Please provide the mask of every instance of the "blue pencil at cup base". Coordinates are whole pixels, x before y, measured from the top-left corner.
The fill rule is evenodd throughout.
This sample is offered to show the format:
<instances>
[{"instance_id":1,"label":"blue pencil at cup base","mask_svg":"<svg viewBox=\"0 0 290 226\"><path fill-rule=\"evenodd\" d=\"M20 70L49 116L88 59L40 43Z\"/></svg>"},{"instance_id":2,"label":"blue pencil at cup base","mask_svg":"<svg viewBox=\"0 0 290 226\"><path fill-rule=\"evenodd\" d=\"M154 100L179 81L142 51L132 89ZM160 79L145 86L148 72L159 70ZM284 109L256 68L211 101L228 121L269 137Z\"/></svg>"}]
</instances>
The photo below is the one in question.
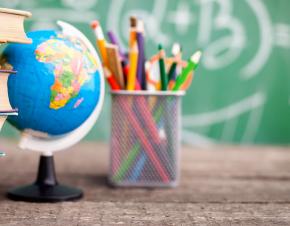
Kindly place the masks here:
<instances>
[{"instance_id":1,"label":"blue pencil at cup base","mask_svg":"<svg viewBox=\"0 0 290 226\"><path fill-rule=\"evenodd\" d=\"M131 177L129 179L130 181L135 182L140 178L141 174L147 159L146 155L143 151L139 156L139 158L137 162L136 163L135 167L133 168Z\"/></svg>"}]
</instances>

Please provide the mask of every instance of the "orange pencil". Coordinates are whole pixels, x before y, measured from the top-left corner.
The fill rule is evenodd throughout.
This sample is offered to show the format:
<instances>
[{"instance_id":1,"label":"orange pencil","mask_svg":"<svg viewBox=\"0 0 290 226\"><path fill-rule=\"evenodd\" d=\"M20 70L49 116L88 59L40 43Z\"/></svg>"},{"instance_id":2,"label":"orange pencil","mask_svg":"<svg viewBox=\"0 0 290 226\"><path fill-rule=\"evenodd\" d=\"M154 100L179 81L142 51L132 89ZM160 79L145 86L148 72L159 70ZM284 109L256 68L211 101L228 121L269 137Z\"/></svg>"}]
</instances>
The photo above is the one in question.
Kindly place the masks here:
<instances>
[{"instance_id":1,"label":"orange pencil","mask_svg":"<svg viewBox=\"0 0 290 226\"><path fill-rule=\"evenodd\" d=\"M96 43L98 47L102 58L103 64L103 65L107 65L107 59L106 44L106 40L105 40L103 32L99 22L96 20L94 21L92 21L91 26L95 34L97 40Z\"/></svg>"},{"instance_id":2,"label":"orange pencil","mask_svg":"<svg viewBox=\"0 0 290 226\"><path fill-rule=\"evenodd\" d=\"M137 22L137 18L133 16L131 16L130 19L130 27L129 42L129 49L132 48L133 45L136 40L136 30Z\"/></svg>"}]
</instances>

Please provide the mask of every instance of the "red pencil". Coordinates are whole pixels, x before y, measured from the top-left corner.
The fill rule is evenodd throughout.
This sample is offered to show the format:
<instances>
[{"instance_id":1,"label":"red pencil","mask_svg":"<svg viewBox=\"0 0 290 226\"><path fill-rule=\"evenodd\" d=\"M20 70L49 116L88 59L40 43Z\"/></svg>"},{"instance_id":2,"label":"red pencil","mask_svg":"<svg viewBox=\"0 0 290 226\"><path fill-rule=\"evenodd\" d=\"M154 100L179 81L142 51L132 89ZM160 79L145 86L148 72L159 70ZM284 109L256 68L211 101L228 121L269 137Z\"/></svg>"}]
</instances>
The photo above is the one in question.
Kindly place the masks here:
<instances>
[{"instance_id":1,"label":"red pencil","mask_svg":"<svg viewBox=\"0 0 290 226\"><path fill-rule=\"evenodd\" d=\"M104 67L104 71L105 77L106 77L109 84L112 90L121 90L120 86L119 85L112 74L110 70L106 67Z\"/></svg>"},{"instance_id":2,"label":"red pencil","mask_svg":"<svg viewBox=\"0 0 290 226\"><path fill-rule=\"evenodd\" d=\"M169 182L169 176L165 168L162 164L162 162L159 158L151 143L152 143L146 135L140 123L134 114L134 113L128 104L128 103L125 99L121 98L120 99L122 106L122 108L127 115L130 120L128 121L131 123L132 129L134 129L136 134L138 137L144 149L156 170L163 182L165 183Z\"/></svg>"}]
</instances>

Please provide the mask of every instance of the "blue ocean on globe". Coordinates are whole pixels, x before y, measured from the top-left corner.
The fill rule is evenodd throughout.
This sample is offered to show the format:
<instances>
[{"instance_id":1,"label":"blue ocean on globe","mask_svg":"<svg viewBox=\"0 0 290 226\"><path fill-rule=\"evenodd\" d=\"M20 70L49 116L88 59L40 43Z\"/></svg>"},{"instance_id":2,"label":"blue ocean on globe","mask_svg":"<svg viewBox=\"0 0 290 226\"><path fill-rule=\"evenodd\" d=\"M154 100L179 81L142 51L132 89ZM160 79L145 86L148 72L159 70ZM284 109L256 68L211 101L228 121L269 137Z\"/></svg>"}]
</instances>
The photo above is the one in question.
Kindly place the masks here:
<instances>
[{"instance_id":1,"label":"blue ocean on globe","mask_svg":"<svg viewBox=\"0 0 290 226\"><path fill-rule=\"evenodd\" d=\"M4 51L1 60L1 66L18 72L9 76L8 85L8 91L10 103L13 108L18 108L18 116L10 116L8 120L13 125L21 130L27 129L52 135L62 135L71 131L80 126L90 115L98 103L100 98L100 75L98 65L93 55L88 48L79 38L65 35L60 31L48 30L29 32L27 36L32 39L33 44L9 44Z\"/></svg>"}]
</instances>

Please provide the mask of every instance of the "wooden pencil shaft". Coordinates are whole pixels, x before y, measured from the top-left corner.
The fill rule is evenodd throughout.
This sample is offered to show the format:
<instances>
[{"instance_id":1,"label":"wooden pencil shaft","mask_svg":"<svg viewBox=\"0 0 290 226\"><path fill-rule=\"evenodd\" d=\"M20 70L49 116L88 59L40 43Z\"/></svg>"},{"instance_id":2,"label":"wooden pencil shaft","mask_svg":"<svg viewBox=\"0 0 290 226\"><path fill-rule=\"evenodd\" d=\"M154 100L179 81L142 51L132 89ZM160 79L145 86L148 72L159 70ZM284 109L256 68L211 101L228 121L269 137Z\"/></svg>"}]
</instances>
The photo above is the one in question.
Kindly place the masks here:
<instances>
[{"instance_id":1,"label":"wooden pencil shaft","mask_svg":"<svg viewBox=\"0 0 290 226\"><path fill-rule=\"evenodd\" d=\"M100 25L98 24L94 29L94 30L97 40L104 40L105 39L104 36L103 31Z\"/></svg>"},{"instance_id":2,"label":"wooden pencil shaft","mask_svg":"<svg viewBox=\"0 0 290 226\"><path fill-rule=\"evenodd\" d=\"M138 49L137 44L138 43L134 42L133 46L130 50L129 57L129 71L128 75L127 90L134 90L136 82L136 74L138 58Z\"/></svg>"},{"instance_id":3,"label":"wooden pencil shaft","mask_svg":"<svg viewBox=\"0 0 290 226\"><path fill-rule=\"evenodd\" d=\"M136 29L134 28L130 28L129 39L129 49L132 48L133 45L136 40Z\"/></svg>"},{"instance_id":4,"label":"wooden pencil shaft","mask_svg":"<svg viewBox=\"0 0 290 226\"><path fill-rule=\"evenodd\" d=\"M106 48L106 44L105 40L97 40L97 45L99 49L101 55L102 61L104 65L107 65L107 55Z\"/></svg>"},{"instance_id":5,"label":"wooden pencil shaft","mask_svg":"<svg viewBox=\"0 0 290 226\"><path fill-rule=\"evenodd\" d=\"M136 27L137 25L137 18L135 16L131 16L130 19L130 27Z\"/></svg>"},{"instance_id":6,"label":"wooden pencil shaft","mask_svg":"<svg viewBox=\"0 0 290 226\"><path fill-rule=\"evenodd\" d=\"M98 21L97 22L96 20L91 23L91 27L93 30L95 34L96 39L96 43L98 47L102 60L103 65L107 65L107 60L106 45L106 41L104 37L102 29Z\"/></svg>"},{"instance_id":7,"label":"wooden pencil shaft","mask_svg":"<svg viewBox=\"0 0 290 226\"><path fill-rule=\"evenodd\" d=\"M119 90L121 89L117 82L116 81L110 70L106 67L104 67L104 73L108 83L112 90Z\"/></svg>"},{"instance_id":8,"label":"wooden pencil shaft","mask_svg":"<svg viewBox=\"0 0 290 226\"><path fill-rule=\"evenodd\" d=\"M116 45L110 44L106 44L106 48L107 54L108 65L107 65L115 77L115 78L122 89L123 87L124 89L124 79L121 62L120 60L118 46Z\"/></svg>"},{"instance_id":9,"label":"wooden pencil shaft","mask_svg":"<svg viewBox=\"0 0 290 226\"><path fill-rule=\"evenodd\" d=\"M108 31L107 34L111 43L117 45L118 47L119 52L120 56L122 59L126 59L126 57L119 44L119 42L116 36L112 31Z\"/></svg>"}]
</instances>

